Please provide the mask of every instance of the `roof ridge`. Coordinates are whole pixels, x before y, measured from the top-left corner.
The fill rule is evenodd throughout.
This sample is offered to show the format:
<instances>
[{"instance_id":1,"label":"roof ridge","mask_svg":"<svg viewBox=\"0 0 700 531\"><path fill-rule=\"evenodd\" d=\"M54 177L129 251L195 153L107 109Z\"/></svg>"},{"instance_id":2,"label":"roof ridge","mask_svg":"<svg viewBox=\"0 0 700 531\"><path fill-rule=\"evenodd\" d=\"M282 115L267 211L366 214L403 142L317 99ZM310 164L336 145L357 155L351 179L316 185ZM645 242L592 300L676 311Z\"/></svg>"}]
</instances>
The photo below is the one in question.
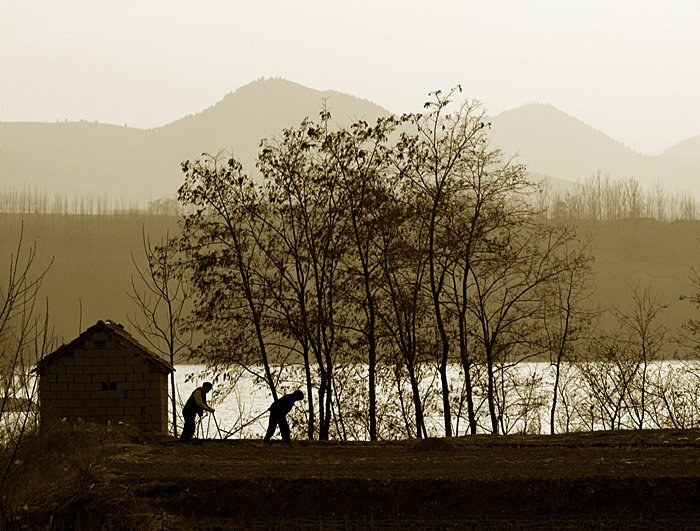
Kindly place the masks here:
<instances>
[{"instance_id":1,"label":"roof ridge","mask_svg":"<svg viewBox=\"0 0 700 531\"><path fill-rule=\"evenodd\" d=\"M167 370L171 371L175 370L174 366L169 362L143 345L135 338L130 333L126 331L122 325L110 319L104 320L98 320L95 324L88 327L74 339L67 344L63 344L52 352L38 361L31 372L35 372L55 359L59 358L86 335L98 327L105 327L113 333L129 342L135 347L150 361L159 365Z\"/></svg>"}]
</instances>

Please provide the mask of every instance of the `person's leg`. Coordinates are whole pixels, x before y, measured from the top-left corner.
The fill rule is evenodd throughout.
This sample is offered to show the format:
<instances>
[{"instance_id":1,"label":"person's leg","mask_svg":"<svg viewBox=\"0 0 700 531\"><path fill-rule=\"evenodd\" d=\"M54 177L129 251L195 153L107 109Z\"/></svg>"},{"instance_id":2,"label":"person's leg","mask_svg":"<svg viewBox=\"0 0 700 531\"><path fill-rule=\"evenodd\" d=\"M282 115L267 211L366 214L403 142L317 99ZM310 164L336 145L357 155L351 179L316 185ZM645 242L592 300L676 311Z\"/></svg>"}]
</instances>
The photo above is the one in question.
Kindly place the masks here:
<instances>
[{"instance_id":1,"label":"person's leg","mask_svg":"<svg viewBox=\"0 0 700 531\"><path fill-rule=\"evenodd\" d=\"M286 417L283 417L278 420L281 434L284 441L289 442L290 440L290 428L287 422Z\"/></svg>"},{"instance_id":2,"label":"person's leg","mask_svg":"<svg viewBox=\"0 0 700 531\"><path fill-rule=\"evenodd\" d=\"M195 431L195 420L196 414L195 412L183 411L184 424L180 439L180 442L189 442L191 439Z\"/></svg>"},{"instance_id":3,"label":"person's leg","mask_svg":"<svg viewBox=\"0 0 700 531\"><path fill-rule=\"evenodd\" d=\"M277 421L276 417L277 416L270 412L268 428L265 436L264 439L265 442L269 442L270 438L273 436L277 425Z\"/></svg>"}]
</instances>

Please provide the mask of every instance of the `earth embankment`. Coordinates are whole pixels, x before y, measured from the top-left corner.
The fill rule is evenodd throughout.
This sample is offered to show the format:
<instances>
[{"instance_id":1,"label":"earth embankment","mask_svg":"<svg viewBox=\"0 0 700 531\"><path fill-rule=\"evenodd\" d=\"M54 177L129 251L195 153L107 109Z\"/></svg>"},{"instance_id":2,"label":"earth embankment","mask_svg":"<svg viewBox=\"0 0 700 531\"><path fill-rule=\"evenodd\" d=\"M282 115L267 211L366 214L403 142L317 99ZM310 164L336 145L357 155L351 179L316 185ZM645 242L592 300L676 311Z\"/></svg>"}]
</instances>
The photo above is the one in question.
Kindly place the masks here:
<instances>
[{"instance_id":1,"label":"earth embankment","mask_svg":"<svg viewBox=\"0 0 700 531\"><path fill-rule=\"evenodd\" d=\"M53 524L63 527L92 526L185 529L291 528L376 529L507 528L515 529L644 528L700 528L700 430L650 431L601 432L548 436L474 436L458 438L387 442L332 443L297 441L287 444L278 442L211 440L182 445L168 438L116 445L108 459L91 470L92 478L89 488L53 510Z\"/></svg>"}]
</instances>

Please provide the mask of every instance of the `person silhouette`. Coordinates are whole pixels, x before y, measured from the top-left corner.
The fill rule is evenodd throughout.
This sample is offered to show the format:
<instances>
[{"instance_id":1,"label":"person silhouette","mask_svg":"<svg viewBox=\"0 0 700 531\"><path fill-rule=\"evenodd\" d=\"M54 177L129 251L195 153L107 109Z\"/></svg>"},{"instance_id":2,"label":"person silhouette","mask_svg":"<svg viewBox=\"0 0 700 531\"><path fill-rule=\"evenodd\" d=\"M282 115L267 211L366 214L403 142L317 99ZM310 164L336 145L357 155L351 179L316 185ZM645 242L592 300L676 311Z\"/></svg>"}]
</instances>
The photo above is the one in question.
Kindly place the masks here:
<instances>
[{"instance_id":1,"label":"person silhouette","mask_svg":"<svg viewBox=\"0 0 700 531\"><path fill-rule=\"evenodd\" d=\"M298 390L290 394L285 395L273 402L269 409L270 414L268 427L264 440L267 443L275 432L277 426L279 426L281 435L284 441L290 442L290 429L287 421L286 416L294 406L297 401L303 400L304 396L302 391Z\"/></svg>"},{"instance_id":2,"label":"person silhouette","mask_svg":"<svg viewBox=\"0 0 700 531\"><path fill-rule=\"evenodd\" d=\"M196 415L202 416L203 412L206 411L213 413L214 409L209 406L206 401L206 395L213 387L210 382L204 382L202 386L195 389L190 396L183 409L184 425L179 442L185 443L189 442L194 434L195 430L195 421Z\"/></svg>"}]
</instances>

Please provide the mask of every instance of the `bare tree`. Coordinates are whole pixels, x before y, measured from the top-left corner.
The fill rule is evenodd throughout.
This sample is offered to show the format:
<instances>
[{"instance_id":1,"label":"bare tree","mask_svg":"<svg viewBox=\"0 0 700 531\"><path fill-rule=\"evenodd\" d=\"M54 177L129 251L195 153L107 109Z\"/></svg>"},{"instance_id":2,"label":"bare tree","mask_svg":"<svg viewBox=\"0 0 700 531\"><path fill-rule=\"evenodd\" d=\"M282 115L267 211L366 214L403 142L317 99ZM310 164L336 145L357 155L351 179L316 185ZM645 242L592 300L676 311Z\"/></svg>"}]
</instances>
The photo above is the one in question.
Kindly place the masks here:
<instances>
[{"instance_id":1,"label":"bare tree","mask_svg":"<svg viewBox=\"0 0 700 531\"><path fill-rule=\"evenodd\" d=\"M356 328L367 346L369 417L369 440L377 440L377 416L376 377L378 358L377 301L381 280L381 257L379 239L379 228L392 221L382 216L381 204L388 199L386 177L388 162L387 138L396 128L396 120L391 117L379 120L373 128L363 121L357 122L349 129L325 135L321 148L331 154L334 162L333 169L337 176L342 194L341 208L345 209L351 244L354 252L345 254L349 258L345 263L349 289L345 291L345 301L356 309Z\"/></svg>"},{"instance_id":2,"label":"bare tree","mask_svg":"<svg viewBox=\"0 0 700 531\"><path fill-rule=\"evenodd\" d=\"M632 299L627 311L614 308L613 312L619 324L621 340L626 343L631 357L630 363L633 371L627 395L630 412L637 428L642 430L647 412L647 401L649 393L649 370L652 363L660 358L665 344L666 328L658 323L658 319L668 305L660 302L657 296L653 296L649 286L641 292L639 286L631 287Z\"/></svg>"},{"instance_id":3,"label":"bare tree","mask_svg":"<svg viewBox=\"0 0 700 531\"><path fill-rule=\"evenodd\" d=\"M421 232L425 228L419 225L417 231L411 218L416 209L414 204L403 202L397 196L395 201L388 201L383 206L387 215L385 219L392 219L393 223L386 223L380 226L383 282L382 308L379 314L384 332L386 348L394 352L397 363L405 368L409 380L413 401L414 427L411 431L408 415L404 415L409 437L413 432L418 438L427 437L419 374L421 365L426 361L425 328L432 325L430 321L429 304L425 296L424 287L427 264L427 250L425 246L426 239ZM397 391L401 393L401 371L397 369L396 376Z\"/></svg>"},{"instance_id":4,"label":"bare tree","mask_svg":"<svg viewBox=\"0 0 700 531\"><path fill-rule=\"evenodd\" d=\"M591 265L590 238L582 243L575 242L571 245L567 244L561 249L560 260L564 267L558 281L544 284L540 293L542 329L544 344L544 351L548 354L550 364L554 371L554 381L550 414L550 433L554 435L557 403L562 392L560 386L562 364L567 361L573 361L577 344L586 337L587 330L595 313L591 307L587 306L593 293L593 287L591 281Z\"/></svg>"},{"instance_id":5,"label":"bare tree","mask_svg":"<svg viewBox=\"0 0 700 531\"><path fill-rule=\"evenodd\" d=\"M433 305L433 314L439 342L437 360L441 383L445 436L452 436L452 425L448 375L451 347L448 318L445 314L444 301L448 278L454 259L450 250L454 240L450 236L454 211L451 207L455 199L474 186L472 177L479 176L479 166L483 170L489 161L483 159L487 122L485 112L478 101L465 101L448 113L452 99L462 89L458 86L446 93L435 91L430 94L431 98L424 106L428 111L424 114L409 115L404 119L416 131L403 135L398 145L398 152L406 162L402 174L406 192L418 196L420 207L417 212L416 220L425 226L424 234L427 239L427 279ZM477 227L477 220L473 218L471 227ZM479 209L473 211L478 215Z\"/></svg>"},{"instance_id":6,"label":"bare tree","mask_svg":"<svg viewBox=\"0 0 700 531\"><path fill-rule=\"evenodd\" d=\"M277 250L286 250L286 242L293 242L295 253L287 253L287 261L276 260L278 273L283 275L283 283L293 276L305 278L303 284L297 284L297 294L303 344L309 347L315 361L320 378L318 393L319 426L319 440L329 439L334 393L334 368L348 340L347 322L349 309L342 306L341 296L347 277L341 265L349 244L344 206L344 191L339 182L335 156L321 147L328 136L330 114L323 110L319 124L306 120L297 128L285 130L280 141L263 141L257 164L266 179L266 203L272 216L267 222L260 218L273 235L272 239L284 242Z\"/></svg>"},{"instance_id":7,"label":"bare tree","mask_svg":"<svg viewBox=\"0 0 700 531\"><path fill-rule=\"evenodd\" d=\"M562 248L569 246L576 237L574 229L524 221L520 224L514 225L492 239L492 252L483 254L473 266L474 288L469 310L476 322L472 335L484 351L487 373L487 395L492 432L499 433L499 423L495 398L495 379L497 366L505 362L516 363L540 354L537 336L540 325L538 310L543 286L559 283L567 266L560 258Z\"/></svg>"},{"instance_id":8,"label":"bare tree","mask_svg":"<svg viewBox=\"0 0 700 531\"><path fill-rule=\"evenodd\" d=\"M581 387L585 397L585 401L590 411L589 428L593 431L600 422L604 429L614 430L621 428L624 406L624 399L627 392L627 388L632 377L631 370L625 361L626 355L620 351L618 338L605 334L593 339L586 359L578 364L581 378ZM585 415L585 407L578 403L579 410L584 411L581 416Z\"/></svg>"},{"instance_id":9,"label":"bare tree","mask_svg":"<svg viewBox=\"0 0 700 531\"><path fill-rule=\"evenodd\" d=\"M191 289L185 278L183 267L178 260L178 241L169 238L169 234L154 247L142 228L143 253L147 263L141 267L132 253L132 261L136 270L136 279L132 274L131 289L128 294L137 307L136 314L128 317L131 324L154 350L165 355L173 366L178 355L191 349L193 341L192 333L184 330L184 323L191 293ZM171 372L171 395L173 435L178 437L175 374Z\"/></svg>"},{"instance_id":10,"label":"bare tree","mask_svg":"<svg viewBox=\"0 0 700 531\"><path fill-rule=\"evenodd\" d=\"M10 254L7 272L0 285L0 417L3 421L0 430L1 449L0 454L0 509L5 517L12 501L8 493L8 487L18 452L29 430L36 426L37 379L30 374L31 367L51 350L53 344L48 325L48 308L43 314L38 305L38 294L43 280L50 266L35 273L36 246L32 246L25 252L23 248L23 235L21 231L15 254Z\"/></svg>"}]
</instances>

